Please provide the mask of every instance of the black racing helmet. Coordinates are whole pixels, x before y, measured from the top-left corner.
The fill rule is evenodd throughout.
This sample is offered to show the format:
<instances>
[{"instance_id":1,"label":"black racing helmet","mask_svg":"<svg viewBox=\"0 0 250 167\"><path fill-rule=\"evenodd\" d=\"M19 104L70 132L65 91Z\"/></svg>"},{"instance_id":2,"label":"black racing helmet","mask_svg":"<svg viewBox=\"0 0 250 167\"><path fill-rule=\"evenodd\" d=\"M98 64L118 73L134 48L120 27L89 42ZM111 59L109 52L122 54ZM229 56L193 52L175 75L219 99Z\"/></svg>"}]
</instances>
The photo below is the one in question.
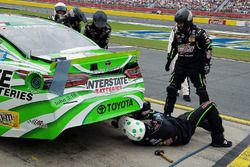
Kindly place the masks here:
<instances>
[{"instance_id":1,"label":"black racing helmet","mask_svg":"<svg viewBox=\"0 0 250 167\"><path fill-rule=\"evenodd\" d=\"M87 20L85 16L84 12L82 12L79 8L75 7L76 8L73 8L74 15L77 19L79 21L83 21L85 24L87 21Z\"/></svg>"},{"instance_id":2,"label":"black racing helmet","mask_svg":"<svg viewBox=\"0 0 250 167\"><path fill-rule=\"evenodd\" d=\"M180 23L178 22L183 22L186 27L190 27L192 25L193 21L193 16L191 11L186 8L181 8L183 9L178 10L176 14L175 15L175 22Z\"/></svg>"},{"instance_id":3,"label":"black racing helmet","mask_svg":"<svg viewBox=\"0 0 250 167\"><path fill-rule=\"evenodd\" d=\"M102 28L106 26L107 22L107 15L102 11L96 11L98 12L94 13L93 18L94 25L99 28Z\"/></svg>"}]
</instances>

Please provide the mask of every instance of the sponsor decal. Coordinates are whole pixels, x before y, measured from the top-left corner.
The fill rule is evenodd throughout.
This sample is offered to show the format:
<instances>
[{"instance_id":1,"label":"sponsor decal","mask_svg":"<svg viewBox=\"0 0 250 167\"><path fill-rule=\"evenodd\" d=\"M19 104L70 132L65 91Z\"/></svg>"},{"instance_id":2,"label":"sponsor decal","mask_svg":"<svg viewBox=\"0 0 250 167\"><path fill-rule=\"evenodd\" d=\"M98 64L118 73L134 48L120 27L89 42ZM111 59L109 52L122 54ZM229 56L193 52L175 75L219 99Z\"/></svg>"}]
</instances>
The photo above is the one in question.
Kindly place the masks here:
<instances>
[{"instance_id":1,"label":"sponsor decal","mask_svg":"<svg viewBox=\"0 0 250 167\"><path fill-rule=\"evenodd\" d=\"M192 57L194 55L192 55L194 48L196 47L194 45L190 45L188 42L187 44L179 45L178 47L178 51L180 54L180 56L184 56L188 54L191 54Z\"/></svg>"},{"instance_id":2,"label":"sponsor decal","mask_svg":"<svg viewBox=\"0 0 250 167\"><path fill-rule=\"evenodd\" d=\"M112 62L109 60L105 62L106 67L107 66L110 66Z\"/></svg>"},{"instance_id":3,"label":"sponsor decal","mask_svg":"<svg viewBox=\"0 0 250 167\"><path fill-rule=\"evenodd\" d=\"M222 19L214 18L210 18L208 22L210 24L222 25L226 25L226 20Z\"/></svg>"},{"instance_id":4,"label":"sponsor decal","mask_svg":"<svg viewBox=\"0 0 250 167\"><path fill-rule=\"evenodd\" d=\"M7 57L7 51L1 50L0 51L0 62L5 60Z\"/></svg>"},{"instance_id":5,"label":"sponsor decal","mask_svg":"<svg viewBox=\"0 0 250 167\"><path fill-rule=\"evenodd\" d=\"M0 125L11 127L15 128L19 128L19 113L10 111L2 110L0 110Z\"/></svg>"},{"instance_id":6,"label":"sponsor decal","mask_svg":"<svg viewBox=\"0 0 250 167\"><path fill-rule=\"evenodd\" d=\"M104 114L106 111L106 106L104 105L100 105L97 109L97 113L100 114Z\"/></svg>"},{"instance_id":7,"label":"sponsor decal","mask_svg":"<svg viewBox=\"0 0 250 167\"><path fill-rule=\"evenodd\" d=\"M229 34L228 37L216 36L211 36L209 37L213 39L213 46L217 47L228 48L238 50L244 50L249 51L250 49L250 39L248 38L242 38L230 37ZM169 40L170 32L166 31L158 31L152 30L154 31L148 30L140 30L136 31L121 31L112 33L112 35L117 36L127 37L132 38L140 38L154 40L164 41L168 41Z\"/></svg>"},{"instance_id":8,"label":"sponsor decal","mask_svg":"<svg viewBox=\"0 0 250 167\"><path fill-rule=\"evenodd\" d=\"M39 128L48 128L48 125L46 124L44 124L43 120L35 119L31 119L33 120L29 120L28 123L29 124L33 125Z\"/></svg>"},{"instance_id":9,"label":"sponsor decal","mask_svg":"<svg viewBox=\"0 0 250 167\"><path fill-rule=\"evenodd\" d=\"M207 108L208 105L212 103L212 101L208 101L204 103L203 103L201 107L204 109Z\"/></svg>"},{"instance_id":10,"label":"sponsor decal","mask_svg":"<svg viewBox=\"0 0 250 167\"><path fill-rule=\"evenodd\" d=\"M66 104L68 104L76 102L77 101L71 101L79 96L78 95L76 92L74 92L61 96L59 96L52 100L51 99L51 103L55 106L60 106Z\"/></svg>"},{"instance_id":11,"label":"sponsor decal","mask_svg":"<svg viewBox=\"0 0 250 167\"><path fill-rule=\"evenodd\" d=\"M4 70L0 69L0 96L2 96L24 100L31 101L33 97L33 94L31 93L18 90L12 89L10 87L10 82L12 78L13 72L13 71Z\"/></svg>"},{"instance_id":12,"label":"sponsor decal","mask_svg":"<svg viewBox=\"0 0 250 167\"><path fill-rule=\"evenodd\" d=\"M91 80L87 80L89 81L85 84L85 88L89 90L93 90L97 93L104 93L117 91L123 88L123 86L127 85L128 83L128 78L126 77L116 77L112 78L99 79Z\"/></svg>"},{"instance_id":13,"label":"sponsor decal","mask_svg":"<svg viewBox=\"0 0 250 167\"><path fill-rule=\"evenodd\" d=\"M133 100L131 99L126 99L128 100L123 100L118 102L110 103L104 105L104 104L98 106L97 109L97 113L100 114L104 114L106 112L111 112L116 111L130 107L134 106L133 105Z\"/></svg>"}]
</instances>

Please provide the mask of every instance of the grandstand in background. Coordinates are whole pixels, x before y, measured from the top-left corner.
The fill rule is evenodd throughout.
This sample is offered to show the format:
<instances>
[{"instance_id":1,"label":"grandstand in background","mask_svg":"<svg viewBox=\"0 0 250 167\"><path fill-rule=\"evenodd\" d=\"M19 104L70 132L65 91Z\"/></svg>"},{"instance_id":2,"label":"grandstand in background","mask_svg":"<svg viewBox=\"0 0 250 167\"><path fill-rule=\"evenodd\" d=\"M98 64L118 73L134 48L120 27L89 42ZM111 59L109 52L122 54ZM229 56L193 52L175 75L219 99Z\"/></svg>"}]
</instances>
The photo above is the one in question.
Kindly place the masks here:
<instances>
[{"instance_id":1,"label":"grandstand in background","mask_svg":"<svg viewBox=\"0 0 250 167\"><path fill-rule=\"evenodd\" d=\"M154 12L159 14L162 13L175 13L177 9L184 7L191 9L196 15L217 16L219 15L223 17L245 18L250 19L250 0L177 0L179 1L173 0L60 0L67 4L84 6L87 7L92 7L118 9L129 10ZM38 1L54 3L61 1L59 0L30 0L33 1Z\"/></svg>"}]
</instances>

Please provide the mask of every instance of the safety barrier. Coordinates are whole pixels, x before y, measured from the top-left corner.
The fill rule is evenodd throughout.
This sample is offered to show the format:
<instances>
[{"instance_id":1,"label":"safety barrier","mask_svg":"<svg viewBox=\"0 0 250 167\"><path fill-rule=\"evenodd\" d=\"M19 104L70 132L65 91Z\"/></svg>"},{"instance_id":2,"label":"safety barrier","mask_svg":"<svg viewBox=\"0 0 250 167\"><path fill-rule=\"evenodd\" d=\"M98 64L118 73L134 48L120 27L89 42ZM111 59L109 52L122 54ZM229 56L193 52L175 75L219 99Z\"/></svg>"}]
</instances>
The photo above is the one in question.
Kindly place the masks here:
<instances>
[{"instance_id":1,"label":"safety barrier","mask_svg":"<svg viewBox=\"0 0 250 167\"><path fill-rule=\"evenodd\" d=\"M153 12L159 10L163 13L174 14L176 13L176 10L172 9L154 8L138 7L120 6L111 5L103 4L95 4L83 2L75 2L73 1L71 2L67 0L62 0L59 2L63 2L66 4L73 5L77 5L87 7L93 7L105 9L113 9L122 10L133 11L148 12L152 13ZM250 18L250 14L233 13L217 12L199 11L192 11L194 15L203 16L221 17L232 18ZM59 1L57 0L35 0L37 1L53 3L57 3Z\"/></svg>"},{"instance_id":2,"label":"safety barrier","mask_svg":"<svg viewBox=\"0 0 250 167\"><path fill-rule=\"evenodd\" d=\"M125 10L119 11L118 10L104 9L105 13L109 15L120 16L130 17L143 18L151 19L166 20L173 21L175 16L171 15L163 15L139 12L123 11ZM214 24L232 26L245 26L249 27L250 23L249 21L239 21L235 20L223 19L212 17L210 18L194 17L194 22L199 23L210 24ZM12 4L19 5L29 6L43 8L48 8L53 9L55 3L59 1L57 0L39 0L45 2L49 2L48 1L51 3L32 2L28 1L16 0L0 0L0 3ZM81 10L88 13L93 13L100 9L97 8L83 7L80 7ZM73 7L68 5L69 9ZM75 2L73 3L82 3L80 2ZM71 5L73 2L70 2ZM63 1L65 0L60 0Z\"/></svg>"}]
</instances>

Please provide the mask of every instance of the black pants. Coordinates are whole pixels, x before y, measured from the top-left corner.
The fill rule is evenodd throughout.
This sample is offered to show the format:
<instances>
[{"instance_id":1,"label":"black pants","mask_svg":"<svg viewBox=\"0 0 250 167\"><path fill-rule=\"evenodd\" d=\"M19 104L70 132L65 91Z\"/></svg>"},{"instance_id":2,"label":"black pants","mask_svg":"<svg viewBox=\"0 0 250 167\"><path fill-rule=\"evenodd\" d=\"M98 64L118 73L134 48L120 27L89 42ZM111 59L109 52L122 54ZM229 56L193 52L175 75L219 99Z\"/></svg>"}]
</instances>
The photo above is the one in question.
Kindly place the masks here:
<instances>
[{"instance_id":1,"label":"black pants","mask_svg":"<svg viewBox=\"0 0 250 167\"><path fill-rule=\"evenodd\" d=\"M191 112L188 112L184 114L179 116L179 118L188 120L192 126L193 133L197 127L202 127L205 129L210 131L211 133L212 138L212 142L220 142L224 140L224 134L223 136L224 129L222 125L222 120L220 116L216 106L214 102L209 101L204 103L200 106L200 107Z\"/></svg>"},{"instance_id":2,"label":"black pants","mask_svg":"<svg viewBox=\"0 0 250 167\"><path fill-rule=\"evenodd\" d=\"M209 97L207 92L206 89L206 81L205 74L201 73L193 74L192 75L184 73L176 73L174 71L170 80L170 84L167 88L167 92L168 94L166 99L165 108L164 107L165 114L171 114L173 111L175 103L176 103L177 93L178 90L181 89L181 85L184 81L186 77L189 77L191 81L196 89L196 94L199 96L200 100L200 104L205 103L203 102L209 101Z\"/></svg>"}]
</instances>

